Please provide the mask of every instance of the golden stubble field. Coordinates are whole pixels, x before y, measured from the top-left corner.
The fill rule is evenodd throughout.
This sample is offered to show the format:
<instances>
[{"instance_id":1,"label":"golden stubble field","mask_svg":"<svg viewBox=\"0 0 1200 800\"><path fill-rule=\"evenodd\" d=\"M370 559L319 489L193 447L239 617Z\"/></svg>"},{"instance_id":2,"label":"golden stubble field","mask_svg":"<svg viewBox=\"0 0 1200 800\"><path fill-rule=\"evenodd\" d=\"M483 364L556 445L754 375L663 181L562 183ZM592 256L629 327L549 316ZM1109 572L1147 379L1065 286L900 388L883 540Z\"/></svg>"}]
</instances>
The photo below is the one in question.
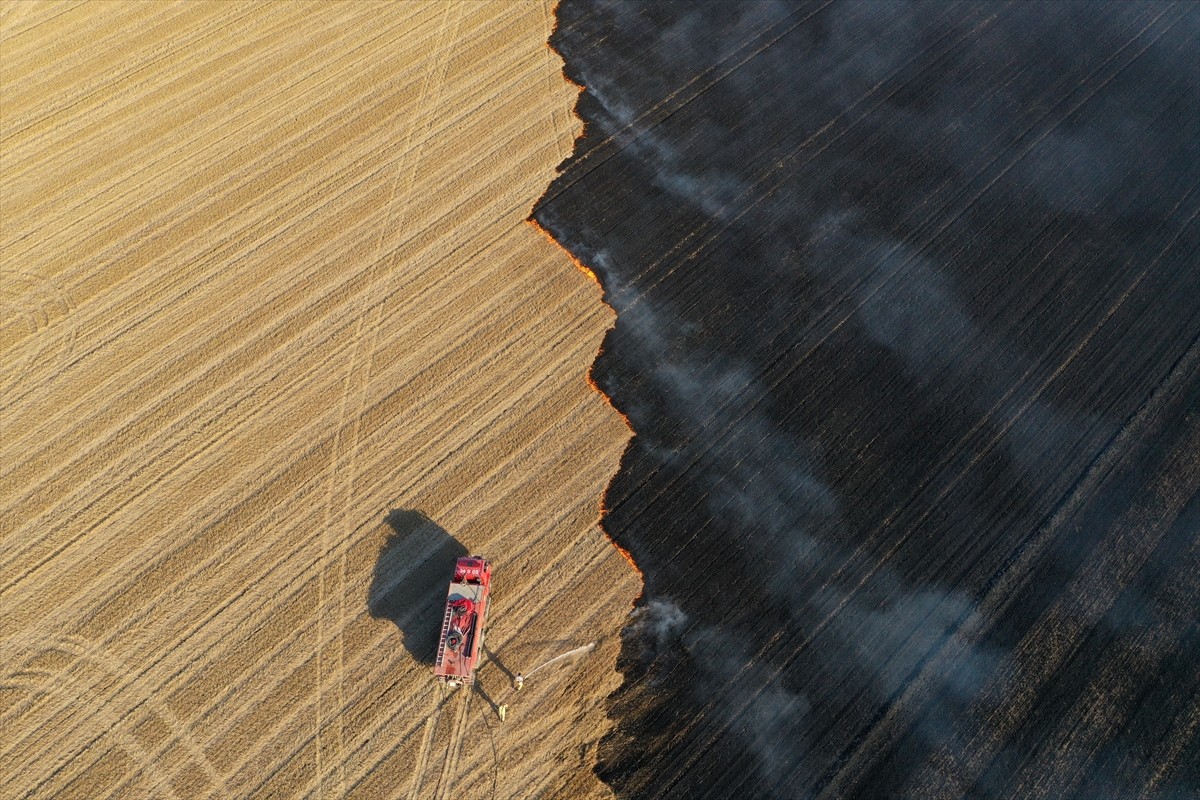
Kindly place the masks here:
<instances>
[{"instance_id":1,"label":"golden stubble field","mask_svg":"<svg viewBox=\"0 0 1200 800\"><path fill-rule=\"evenodd\" d=\"M584 378L612 317L595 286L524 220L579 134L575 97L546 41L553 24L551 3L4 3L0 8L2 275L0 491L0 795L7 797L604 797L591 771L597 741L609 727L602 700L618 684L616 633L641 585L596 526L599 500L630 433ZM485 553L497 565L487 660L478 692L443 695L430 676L431 650L453 557L465 551ZM547 668L515 695L507 672L525 671L559 652L597 640L593 653Z\"/></svg>"}]
</instances>

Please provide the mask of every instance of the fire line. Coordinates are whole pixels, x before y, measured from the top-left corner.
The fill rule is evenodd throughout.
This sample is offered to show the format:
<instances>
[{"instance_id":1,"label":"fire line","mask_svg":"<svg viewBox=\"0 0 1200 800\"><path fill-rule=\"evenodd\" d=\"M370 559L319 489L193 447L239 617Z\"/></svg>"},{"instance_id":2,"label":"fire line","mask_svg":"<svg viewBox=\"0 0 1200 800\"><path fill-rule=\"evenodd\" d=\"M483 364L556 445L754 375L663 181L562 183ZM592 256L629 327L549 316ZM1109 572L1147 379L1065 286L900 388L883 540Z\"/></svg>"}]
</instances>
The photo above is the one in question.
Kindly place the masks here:
<instances>
[{"instance_id":1,"label":"fire line","mask_svg":"<svg viewBox=\"0 0 1200 800\"><path fill-rule=\"evenodd\" d=\"M525 220L530 225L565 255L576 268L602 290L601 303L613 310L615 320L617 312L605 298L605 288L597 273L572 253L531 215ZM641 601L645 583L644 574L628 550L617 543L603 524L608 512L605 503L605 499L617 473L614 473L600 497L598 513L598 525L610 543L629 564L641 580L642 590L634 601L635 606ZM611 410L618 415L633 436L636 432L627 416L617 409L612 400L597 384L593 376L596 362L603 353L602 344L585 376L586 382L602 399ZM578 95L571 114L581 124L580 133L575 142L586 136L586 125L578 115ZM564 81L582 94L587 88L567 76L564 65L561 75ZM554 26L551 32L551 38L558 27L557 5L552 11ZM547 40L546 46L561 59L561 55Z\"/></svg>"},{"instance_id":2,"label":"fire line","mask_svg":"<svg viewBox=\"0 0 1200 800\"><path fill-rule=\"evenodd\" d=\"M567 257L578 270L603 290L603 285L597 274L567 249L531 216L526 221ZM616 477L615 473L599 499L599 521L601 529L610 543L630 565L641 579L643 587L645 583L644 575L629 551L618 543L605 528L603 523L607 513L605 499L612 482ZM585 376L586 382L593 391L598 394L608 407L619 416L632 435L637 434L627 416L615 407L611 399L596 382L593 376L596 361L603 353L602 345L598 350ZM602 296L601 302L609 308L613 308ZM641 599L640 593L634 602L635 606ZM613 309L615 317L617 311Z\"/></svg>"}]
</instances>

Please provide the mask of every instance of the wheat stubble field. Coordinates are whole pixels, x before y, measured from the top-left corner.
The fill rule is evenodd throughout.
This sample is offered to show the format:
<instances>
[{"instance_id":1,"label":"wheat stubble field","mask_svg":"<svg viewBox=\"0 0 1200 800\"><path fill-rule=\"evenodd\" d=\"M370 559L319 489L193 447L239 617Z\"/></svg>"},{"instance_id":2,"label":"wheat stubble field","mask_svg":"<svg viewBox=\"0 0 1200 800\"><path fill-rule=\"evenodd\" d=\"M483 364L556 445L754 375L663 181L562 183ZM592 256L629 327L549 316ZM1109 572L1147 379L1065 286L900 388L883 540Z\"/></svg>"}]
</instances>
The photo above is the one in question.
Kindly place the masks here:
<instances>
[{"instance_id":1,"label":"wheat stubble field","mask_svg":"<svg viewBox=\"0 0 1200 800\"><path fill-rule=\"evenodd\" d=\"M627 442L628 428L584 379L613 314L564 254L524 221L579 133L572 89L546 42L554 21L549 3L107 4L5 3L2 7L2 425L0 444L0 794L5 797L604 796L590 769L607 724L602 699L618 682L615 633L640 587L638 578L596 527L598 502ZM442 696L428 667L452 557L469 550L496 562L495 601L479 692ZM590 640L597 650L512 694L509 675Z\"/></svg>"}]
</instances>

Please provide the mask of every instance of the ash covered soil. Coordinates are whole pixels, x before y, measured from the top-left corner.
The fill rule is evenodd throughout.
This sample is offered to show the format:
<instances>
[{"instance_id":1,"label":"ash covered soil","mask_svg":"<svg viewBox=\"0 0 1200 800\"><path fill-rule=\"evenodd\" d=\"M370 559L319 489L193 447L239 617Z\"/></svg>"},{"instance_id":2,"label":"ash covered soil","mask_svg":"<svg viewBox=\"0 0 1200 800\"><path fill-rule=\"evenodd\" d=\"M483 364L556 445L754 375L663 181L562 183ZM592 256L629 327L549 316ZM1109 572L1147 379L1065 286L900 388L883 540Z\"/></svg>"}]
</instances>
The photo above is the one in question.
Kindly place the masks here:
<instances>
[{"instance_id":1,"label":"ash covered soil","mask_svg":"<svg viewBox=\"0 0 1200 800\"><path fill-rule=\"evenodd\" d=\"M1196 619L1200 587L1200 267L1200 111L1200 8L1186 4L784 4L636 6L564 0L553 44L585 91L579 107L588 133L534 216L600 276L618 316L594 375L638 433L608 494L605 526L646 571L647 592L621 653L625 684L608 702L617 727L601 746L599 774L624 797L1185 797L1200 791L1200 639Z\"/></svg>"}]
</instances>

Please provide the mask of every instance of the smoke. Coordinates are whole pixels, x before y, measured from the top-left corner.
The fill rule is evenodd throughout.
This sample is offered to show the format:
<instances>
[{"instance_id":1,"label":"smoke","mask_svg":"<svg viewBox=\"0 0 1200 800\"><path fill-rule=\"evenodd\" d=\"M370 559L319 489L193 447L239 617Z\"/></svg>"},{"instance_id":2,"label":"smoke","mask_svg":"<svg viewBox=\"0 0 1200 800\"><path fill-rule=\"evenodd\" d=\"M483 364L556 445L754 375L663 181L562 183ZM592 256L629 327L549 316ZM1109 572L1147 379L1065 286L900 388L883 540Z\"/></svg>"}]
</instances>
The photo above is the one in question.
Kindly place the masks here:
<instances>
[{"instance_id":1,"label":"smoke","mask_svg":"<svg viewBox=\"0 0 1200 800\"><path fill-rule=\"evenodd\" d=\"M810 705L807 699L783 686L778 676L771 673L754 654L745 640L729 630L710 626L702 626L690 632L686 639L686 649L702 666L703 683L700 691L716 698L716 714L729 722L732 731L755 756L762 775L769 783L777 783L802 762L806 717Z\"/></svg>"},{"instance_id":2,"label":"smoke","mask_svg":"<svg viewBox=\"0 0 1200 800\"><path fill-rule=\"evenodd\" d=\"M688 623L688 616L672 601L666 598L654 598L634 610L631 615L633 620L626 629L626 633L640 639L643 649L655 655L662 653L668 648L678 644L681 636Z\"/></svg>"},{"instance_id":3,"label":"smoke","mask_svg":"<svg viewBox=\"0 0 1200 800\"><path fill-rule=\"evenodd\" d=\"M690 434L686 444L658 442L659 428L644 406L627 412L643 439L675 459L689 455L698 461L698 474L705 485L708 508L715 514L735 516L744 526L767 534L766 541L782 541L791 553L786 563L794 570L810 560L819 546L813 538L817 528L836 522L839 507L833 492L814 476L813 463L819 458L814 448L776 425L770 417L769 394L757 383L755 365L697 345L681 343L679 334L687 331L686 323L644 296L636 294L619 277L626 272L606 250L588 254L588 263L598 264L607 277L608 299L618 313L622 344L638 363L645 364L653 408L670 408L672 417ZM605 387L623 397L627 394L617 387ZM746 537L751 542L765 537Z\"/></svg>"},{"instance_id":4,"label":"smoke","mask_svg":"<svg viewBox=\"0 0 1200 800\"><path fill-rule=\"evenodd\" d=\"M974 602L965 593L910 585L886 564L871 564L831 543L842 524L837 493L816 475L817 451L774 423L759 405L767 395L753 378L753 366L697 348L674 348L669 333L682 325L646 298L636 297L616 279L623 271L608 253L593 253L587 262L600 264L609 278L611 302L618 311L625 346L637 349L636 360L647 365L656 406L665 406L693 432L721 431L691 463L694 481L703 486L708 511L738 533L745 560L770 565L762 573L762 587L783 600L794 623L809 626L816 617L828 621L827 636L846 646L814 654L829 671L846 670L848 655L856 673L869 674L878 694L891 697L905 686L929 652L946 644L974 613ZM683 635L692 619L670 599L655 598L636 611L628 632L638 640L642 659L658 657L681 643L704 675L704 688L716 695L721 717L736 717L735 732L757 756L763 777L771 783L803 763L801 722L810 705L801 694L785 689L767 659L757 658L744 640L720 626L700 625ZM957 639L957 656L927 680L925 713L915 731L933 746L946 740L947 722L968 705L1003 659L1001 652ZM947 354L947 348L927 344L924 335L965 344L964 354L972 351L972 328L964 313L950 318L955 332L933 323L908 335L930 307L915 304L881 313L882 321L869 318L879 339L901 351L921 372L968 358ZM927 298L936 308L955 307L952 288L932 274L924 287L908 286L909 298ZM654 442L656 427L634 414L635 429L674 458L686 453ZM865 588L836 575L871 575ZM885 272L863 281L869 287Z\"/></svg>"},{"instance_id":5,"label":"smoke","mask_svg":"<svg viewBox=\"0 0 1200 800\"><path fill-rule=\"evenodd\" d=\"M976 411L1008 422L1002 438L1010 455L1032 478L1045 470L1047 454L1065 451L1086 441L1105 441L1113 434L1113 423L1098 415L1071 414L1053 406L1027 385L1027 377L1037 371L1033 360L975 325L947 270L902 241L862 232L861 214L833 212L818 219L804 248L806 267L830 281L854 299L854 318L868 338L900 358L909 374L925 383L956 383Z\"/></svg>"},{"instance_id":6,"label":"smoke","mask_svg":"<svg viewBox=\"0 0 1200 800\"><path fill-rule=\"evenodd\" d=\"M762 78L793 79L794 92L779 105L815 103L833 113L852 114L907 156L953 169L967 187L987 164L1005 164L1006 171L995 187L1008 201L1041 203L1048 210L1075 216L1102 213L1133 217L1164 208L1169 199L1147 190L1147 177L1162 174L1198 176L1194 155L1200 124L1193 107L1200 92L1200 70L1189 63L1200 35L1200 16L1182 4L1104 4L1102 14L1087 5L1051 2L991 4L946 4L934 9L906 3L846 2L822 11L819 41L815 47L775 47L762 54L763 68L744 75L738 87L745 94L761 93Z\"/></svg>"},{"instance_id":7,"label":"smoke","mask_svg":"<svg viewBox=\"0 0 1200 800\"><path fill-rule=\"evenodd\" d=\"M621 147L640 160L649 170L651 184L696 207L709 216L728 220L736 210L735 202L744 194L745 187L733 171L725 169L696 169L690 166L680 150L655 134L637 128L637 116L634 110L616 99L617 90L601 76L588 89L589 100L596 100L597 106L592 116L599 124Z\"/></svg>"},{"instance_id":8,"label":"smoke","mask_svg":"<svg viewBox=\"0 0 1200 800\"><path fill-rule=\"evenodd\" d=\"M806 630L823 620L822 640L837 644L810 650L805 661L833 673L844 671L866 676L871 690L886 698L902 690L931 650L944 646L976 611L966 593L911 585L891 567L833 543L845 533L837 491L818 477L819 451L772 420L768 394L754 378L754 364L694 346L677 346L683 322L619 280L626 271L608 251L585 252L584 260L603 269L610 303L617 309L624 357L645 365L640 396L650 402L625 410L638 432L641 446L670 459L684 459L711 517L737 532L740 554L736 564L764 564L754 591L784 603L783 622ZM713 697L719 719L730 719L733 733L755 754L761 778L770 784L806 767L804 721L811 704L803 694L783 686L784 668L755 653L745 638L724 625L699 624L673 600L659 596L635 611L627 633L643 665L655 659L673 662L685 652L702 675L697 695ZM914 731L933 746L945 742L950 721L966 707L1005 656L987 646L956 639L956 656L926 681L924 711ZM909 334L930 307L918 304L881 312L882 322L870 318L872 338L900 351L917 372L952 366L971 357L973 330L964 313L951 317L954 334L934 323ZM907 287L909 298L926 298L938 309L955 306L953 289L931 274L926 287ZM693 436L686 444L664 438L649 409L668 408L674 422ZM928 341L927 336L965 345L961 356ZM876 285L888 273L885 266L862 277L863 286ZM666 680L661 668L648 673L652 684ZM619 388L605 388L620 399L628 395Z\"/></svg>"},{"instance_id":9,"label":"smoke","mask_svg":"<svg viewBox=\"0 0 1200 800\"><path fill-rule=\"evenodd\" d=\"M763 785L814 783L869 716L888 708L919 675L922 685L906 722L925 748L900 769L916 770L924 753L953 745L952 731L1010 657L1005 636L969 636L996 623L979 617L980 593L1151 386L1152 347L1123 353L1129 372L1096 373L1107 310L1137 286L1139 270L1194 277L1195 229L1186 222L1200 178L1200 70L1190 56L1200 35L1200 13L1174 4L958 3L931 5L880 2L711 4L599 2L580 9L564 4L558 43L574 76L588 88L580 103L590 131L570 187L537 210L538 219L601 277L618 318L595 376L639 434L609 497L609 524L645 568L653 599L633 616L627 640L658 664L647 680L665 681L685 655L701 681L682 717L707 707L755 758ZM1195 314L1180 291L1144 314L1143 342L1190 341ZM1104 618L1109 627L1143 624L1146 604L1133 597ZM1085 533L1050 551L1068 572ZM810 725L830 738L818 757ZM597 141L612 143L602 157L587 161Z\"/></svg>"},{"instance_id":10,"label":"smoke","mask_svg":"<svg viewBox=\"0 0 1200 800\"><path fill-rule=\"evenodd\" d=\"M928 587L909 588L898 583L896 575L885 571L875 582L869 596L832 590L821 593L816 602L825 609L834 638L851 644L859 668L871 671L876 688L887 698L911 687L929 653L943 650L955 655L942 661L937 669L922 672L923 713L914 719L912 732L932 748L952 742L953 720L959 719L992 677L1007 664L1008 654L985 644L967 641L960 631L979 627L976 604L963 593ZM884 599L872 603L868 596Z\"/></svg>"}]
</instances>

